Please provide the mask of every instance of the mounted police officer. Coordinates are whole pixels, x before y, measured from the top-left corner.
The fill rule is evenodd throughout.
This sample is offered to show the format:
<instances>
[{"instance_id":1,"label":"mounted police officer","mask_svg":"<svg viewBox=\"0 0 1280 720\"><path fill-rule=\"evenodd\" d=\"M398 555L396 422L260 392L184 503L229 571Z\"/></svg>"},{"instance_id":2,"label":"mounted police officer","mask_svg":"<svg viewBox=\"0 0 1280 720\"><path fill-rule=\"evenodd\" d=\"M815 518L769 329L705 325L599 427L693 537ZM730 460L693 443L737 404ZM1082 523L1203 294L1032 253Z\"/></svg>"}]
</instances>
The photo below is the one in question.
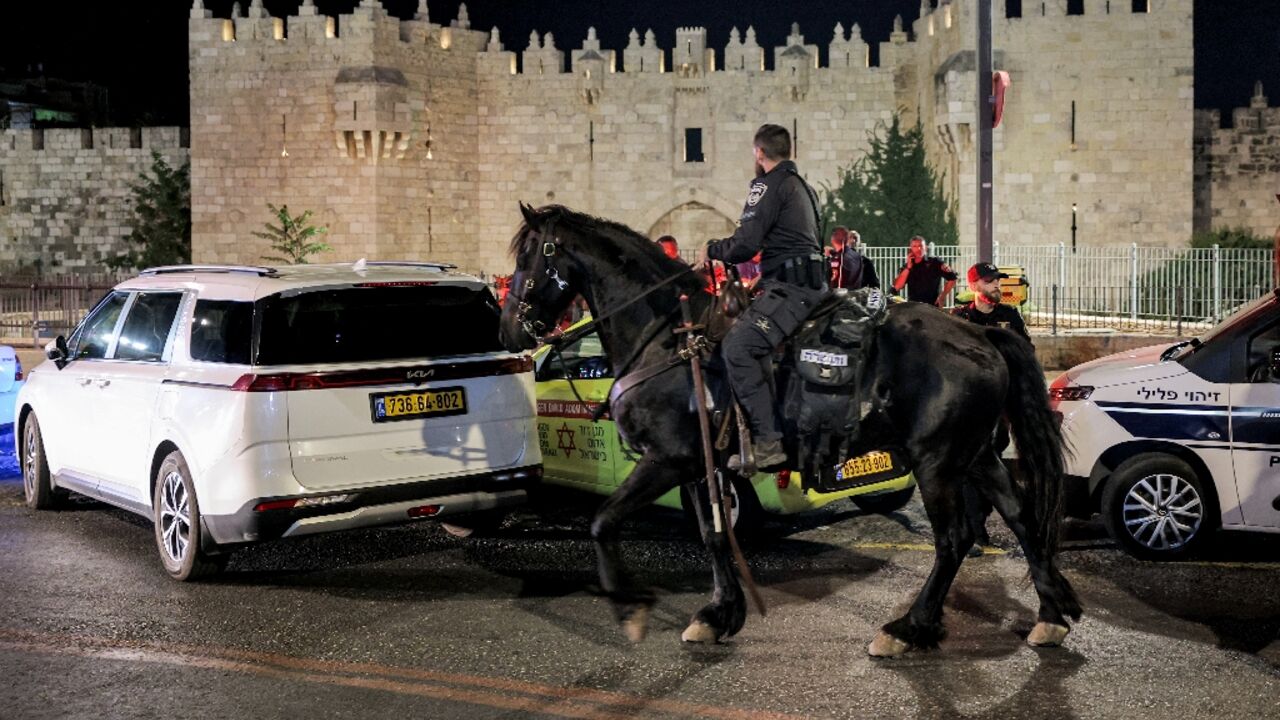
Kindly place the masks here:
<instances>
[{"instance_id":1,"label":"mounted police officer","mask_svg":"<svg viewBox=\"0 0 1280 720\"><path fill-rule=\"evenodd\" d=\"M827 293L827 266L818 237L817 195L799 175L791 158L792 144L790 133L780 125L766 124L758 129L753 142L757 177L751 184L739 225L732 237L709 242L700 253L699 264L708 259L741 264L761 252L760 264L762 293L732 327L723 342L723 353L732 387L752 431L755 462L760 469L776 468L786 461L772 396L771 355L799 326ZM742 465L739 457L730 459L731 468Z\"/></svg>"}]
</instances>

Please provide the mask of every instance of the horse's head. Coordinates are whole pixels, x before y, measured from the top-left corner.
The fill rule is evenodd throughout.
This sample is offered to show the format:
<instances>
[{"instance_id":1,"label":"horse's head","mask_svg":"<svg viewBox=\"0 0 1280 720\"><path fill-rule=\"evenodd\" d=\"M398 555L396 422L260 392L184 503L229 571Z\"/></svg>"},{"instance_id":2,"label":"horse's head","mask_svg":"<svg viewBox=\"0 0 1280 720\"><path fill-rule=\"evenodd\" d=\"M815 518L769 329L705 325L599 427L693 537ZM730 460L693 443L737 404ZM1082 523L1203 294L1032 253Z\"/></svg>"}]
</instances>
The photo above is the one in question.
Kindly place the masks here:
<instances>
[{"instance_id":1,"label":"horse's head","mask_svg":"<svg viewBox=\"0 0 1280 720\"><path fill-rule=\"evenodd\" d=\"M582 289L582 269L564 245L556 228L562 209L554 207L536 210L521 203L525 222L511 243L516 262L509 293L501 317L500 338L505 347L514 352L533 348L545 334L555 328L558 321Z\"/></svg>"}]
</instances>

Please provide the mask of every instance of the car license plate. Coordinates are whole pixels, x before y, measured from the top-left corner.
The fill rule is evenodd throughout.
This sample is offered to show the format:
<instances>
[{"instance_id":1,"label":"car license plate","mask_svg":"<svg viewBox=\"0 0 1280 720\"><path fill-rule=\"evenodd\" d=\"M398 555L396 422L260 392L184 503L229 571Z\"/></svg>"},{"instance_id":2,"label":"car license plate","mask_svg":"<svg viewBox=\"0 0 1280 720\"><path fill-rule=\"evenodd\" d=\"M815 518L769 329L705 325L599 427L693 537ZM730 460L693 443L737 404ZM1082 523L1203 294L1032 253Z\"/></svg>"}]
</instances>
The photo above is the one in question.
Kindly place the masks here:
<instances>
[{"instance_id":1,"label":"car license plate","mask_svg":"<svg viewBox=\"0 0 1280 720\"><path fill-rule=\"evenodd\" d=\"M465 414L467 410L464 388L459 387L410 392L380 393L371 395L373 422L389 422L422 418Z\"/></svg>"},{"instance_id":2,"label":"car license plate","mask_svg":"<svg viewBox=\"0 0 1280 720\"><path fill-rule=\"evenodd\" d=\"M848 459L837 471L837 479L842 481L864 476L872 475L893 469L893 458L889 452L876 451Z\"/></svg>"}]
</instances>

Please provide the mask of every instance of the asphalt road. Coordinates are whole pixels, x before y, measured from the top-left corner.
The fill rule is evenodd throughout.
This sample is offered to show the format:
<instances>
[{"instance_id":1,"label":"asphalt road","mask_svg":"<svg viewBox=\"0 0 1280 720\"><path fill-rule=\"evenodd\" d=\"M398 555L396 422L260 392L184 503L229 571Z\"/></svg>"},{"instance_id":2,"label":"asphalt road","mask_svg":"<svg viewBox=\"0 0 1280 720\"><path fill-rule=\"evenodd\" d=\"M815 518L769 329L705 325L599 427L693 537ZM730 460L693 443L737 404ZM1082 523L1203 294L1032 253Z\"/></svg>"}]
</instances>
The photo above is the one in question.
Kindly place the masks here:
<instances>
[{"instance_id":1,"label":"asphalt road","mask_svg":"<svg viewBox=\"0 0 1280 720\"><path fill-rule=\"evenodd\" d=\"M61 512L35 513L23 507L19 479L9 476L0 488L0 718L607 718L611 717L772 718L1270 718L1280 712L1280 542L1254 537L1225 538L1201 560L1173 565L1146 564L1123 556L1091 525L1073 525L1062 565L1086 602L1086 614L1062 649L1035 650L1022 643L1036 610L1025 567L1001 525L994 541L1008 552L966 561L947 604L948 638L940 650L873 662L863 651L879 625L901 612L930 570L929 531L918 502L891 517L865 516L847 504L768 525L746 548L768 604L768 617L752 616L741 635L717 647L684 646L677 639L690 614L709 597L710 581L701 546L683 534L680 516L657 511L645 514L626 532L628 561L660 594L648 638L637 646L625 642L595 584L594 558L587 534L593 498L568 492L546 491L491 538L459 540L428 523L257 546L239 553L216 583L182 585L168 580L159 565L149 525L141 519L83 499Z\"/></svg>"}]
</instances>

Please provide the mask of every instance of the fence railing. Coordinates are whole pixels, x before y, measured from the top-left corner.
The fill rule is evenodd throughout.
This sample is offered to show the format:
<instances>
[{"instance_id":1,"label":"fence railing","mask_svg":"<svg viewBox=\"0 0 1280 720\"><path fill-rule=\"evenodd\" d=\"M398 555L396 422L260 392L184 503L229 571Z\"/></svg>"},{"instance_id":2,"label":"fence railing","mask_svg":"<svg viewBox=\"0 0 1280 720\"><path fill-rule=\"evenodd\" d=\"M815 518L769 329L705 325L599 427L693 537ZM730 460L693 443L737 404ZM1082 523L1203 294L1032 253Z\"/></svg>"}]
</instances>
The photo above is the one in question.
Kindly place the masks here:
<instances>
[{"instance_id":1,"label":"fence railing","mask_svg":"<svg viewBox=\"0 0 1280 720\"><path fill-rule=\"evenodd\" d=\"M1243 305L1273 289L1273 251L1264 249L1193 248L1179 249L1140 247L1135 244L1081 247L1074 251L1063 244L1034 246L995 243L993 256L997 266L1020 265L1029 284L1028 301L1021 308L1029 325L1051 333L1080 329L1195 335L1217 323ZM72 330L94 302L124 277L104 275L23 279L8 277L0 279L0 338L30 338L32 345ZM907 247L866 247L862 250L874 263L883 287L888 288L906 257ZM976 259L975 247L941 246L931 250L958 272L957 290L965 289L965 271Z\"/></svg>"},{"instance_id":2,"label":"fence railing","mask_svg":"<svg viewBox=\"0 0 1280 720\"><path fill-rule=\"evenodd\" d=\"M993 259L1000 266L1021 266L1030 286L1028 302L1021 308L1030 323L1054 331L1083 328L1166 333L1199 332L1221 321L1239 307L1273 289L1273 251L1265 249L1229 249L1221 247L1177 249L1141 247L1137 245L1090 246L1073 251L1064 244L1040 246L994 244ZM883 285L888 286L905 260L907 247L868 247L863 249L873 261ZM932 253L947 261L960 276L957 287L964 288L966 269L976 261L976 247L935 247Z\"/></svg>"},{"instance_id":3,"label":"fence railing","mask_svg":"<svg viewBox=\"0 0 1280 720\"><path fill-rule=\"evenodd\" d=\"M0 337L11 340L28 339L34 347L60 334L66 335L78 324L92 305L122 279L108 276L75 277L55 277L18 281L7 277L0 284Z\"/></svg>"}]
</instances>

